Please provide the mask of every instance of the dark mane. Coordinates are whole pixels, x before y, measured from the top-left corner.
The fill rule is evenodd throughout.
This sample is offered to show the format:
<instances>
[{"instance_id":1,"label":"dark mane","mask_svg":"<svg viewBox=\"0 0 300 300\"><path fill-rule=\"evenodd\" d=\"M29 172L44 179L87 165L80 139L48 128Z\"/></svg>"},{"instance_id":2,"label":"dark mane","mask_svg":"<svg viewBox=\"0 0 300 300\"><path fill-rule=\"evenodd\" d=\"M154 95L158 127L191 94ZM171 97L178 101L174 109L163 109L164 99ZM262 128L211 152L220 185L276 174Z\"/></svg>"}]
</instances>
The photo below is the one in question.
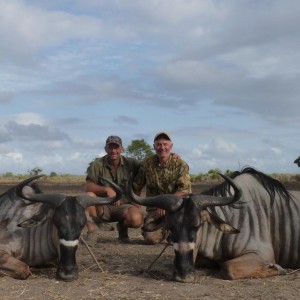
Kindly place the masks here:
<instances>
[{"instance_id":1,"label":"dark mane","mask_svg":"<svg viewBox=\"0 0 300 300\"><path fill-rule=\"evenodd\" d=\"M273 206L276 193L287 201L289 201L292 197L290 193L289 193L281 182L251 167L246 167L239 171L235 171L230 177L233 179L243 174L250 174L257 179L266 190L270 196L271 203ZM225 196L232 193L230 191L230 185L226 181L222 183L200 193L206 195L221 196Z\"/></svg>"}]
</instances>

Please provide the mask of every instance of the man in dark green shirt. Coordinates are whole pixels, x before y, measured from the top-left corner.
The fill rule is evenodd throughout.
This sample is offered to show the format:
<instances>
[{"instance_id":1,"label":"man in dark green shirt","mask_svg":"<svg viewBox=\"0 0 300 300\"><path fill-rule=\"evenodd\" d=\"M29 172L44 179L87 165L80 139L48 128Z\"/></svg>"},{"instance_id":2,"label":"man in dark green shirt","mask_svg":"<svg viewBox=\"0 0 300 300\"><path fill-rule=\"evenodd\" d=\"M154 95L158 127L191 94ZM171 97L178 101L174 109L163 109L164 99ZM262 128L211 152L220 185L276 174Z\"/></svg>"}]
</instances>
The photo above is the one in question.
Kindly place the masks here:
<instances>
[{"instance_id":1,"label":"man in dark green shirt","mask_svg":"<svg viewBox=\"0 0 300 300\"><path fill-rule=\"evenodd\" d=\"M127 242L129 238L128 235L128 228L138 228L142 226L143 220L143 215L140 207L136 204L131 204L127 196L126 187L131 173L136 174L141 164L137 160L120 155L124 150L121 138L117 136L109 136L106 141L105 150L107 155L103 156L92 161L87 169L86 185L85 189L89 196L106 196L111 197L115 195L115 191L107 183L102 181L100 177L104 177L106 179L114 182L120 186L123 190L123 198L112 205L94 206L87 208L88 213L94 220L98 218L107 222L118 222L117 227L119 235L119 239L123 242ZM95 226L91 220L88 220L87 225L88 233L94 232Z\"/></svg>"}]
</instances>

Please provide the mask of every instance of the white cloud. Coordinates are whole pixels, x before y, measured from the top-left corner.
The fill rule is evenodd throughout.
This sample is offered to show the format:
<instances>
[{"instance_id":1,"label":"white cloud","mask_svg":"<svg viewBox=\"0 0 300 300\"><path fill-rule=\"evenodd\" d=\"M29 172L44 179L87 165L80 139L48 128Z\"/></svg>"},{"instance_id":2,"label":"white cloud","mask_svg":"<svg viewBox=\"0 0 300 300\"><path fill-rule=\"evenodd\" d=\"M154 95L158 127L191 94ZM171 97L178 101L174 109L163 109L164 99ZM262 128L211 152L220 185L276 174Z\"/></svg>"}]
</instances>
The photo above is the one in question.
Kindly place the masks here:
<instances>
[{"instance_id":1,"label":"white cloud","mask_svg":"<svg viewBox=\"0 0 300 300\"><path fill-rule=\"evenodd\" d=\"M271 147L271 151L275 154L277 155L281 155L282 153L283 152L279 149L274 147Z\"/></svg>"},{"instance_id":2,"label":"white cloud","mask_svg":"<svg viewBox=\"0 0 300 300\"><path fill-rule=\"evenodd\" d=\"M91 159L105 153L103 149L106 137L113 132L121 136L126 144L139 137L147 139L151 146L154 133L164 127L171 132L182 157L189 162L194 173L214 168L235 169L247 164L267 170L298 170L293 162L299 155L300 108L299 95L300 91L298 66L300 62L299 46L300 2L292 0L283 1L200 1L196 0L110 1L71 1L0 0L0 91L0 154L11 164L2 161L1 170L8 167L24 171L38 166L49 171L82 173ZM22 160L16 163L5 155L11 153L22 153Z\"/></svg>"},{"instance_id":3,"label":"white cloud","mask_svg":"<svg viewBox=\"0 0 300 300\"><path fill-rule=\"evenodd\" d=\"M43 126L47 124L47 121L42 115L30 112L22 112L24 113L15 114L1 117L1 123L7 123L11 121L17 124L26 126L32 124L40 125Z\"/></svg>"},{"instance_id":4,"label":"white cloud","mask_svg":"<svg viewBox=\"0 0 300 300\"><path fill-rule=\"evenodd\" d=\"M23 156L22 153L16 152L12 152L8 153L4 156L12 162L15 163L19 162L23 160Z\"/></svg>"},{"instance_id":5,"label":"white cloud","mask_svg":"<svg viewBox=\"0 0 300 300\"><path fill-rule=\"evenodd\" d=\"M216 150L217 151L222 154L232 154L236 152L237 150L237 146L233 143L226 141L220 138L218 138L214 140L214 146Z\"/></svg>"},{"instance_id":6,"label":"white cloud","mask_svg":"<svg viewBox=\"0 0 300 300\"><path fill-rule=\"evenodd\" d=\"M1 6L0 17L0 31L2 39L1 47L7 54L12 55L11 51L7 52L7 49L13 50L14 54L23 54L37 51L43 48L57 46L67 40L72 38L93 37L102 31L101 21L89 16L76 16L65 12L55 11L48 11L28 5L24 5L21 1L6 1L0 1Z\"/></svg>"},{"instance_id":7,"label":"white cloud","mask_svg":"<svg viewBox=\"0 0 300 300\"><path fill-rule=\"evenodd\" d=\"M70 161L75 161L79 159L82 155L82 153L78 152L74 152L76 153L73 153L66 159Z\"/></svg>"}]
</instances>

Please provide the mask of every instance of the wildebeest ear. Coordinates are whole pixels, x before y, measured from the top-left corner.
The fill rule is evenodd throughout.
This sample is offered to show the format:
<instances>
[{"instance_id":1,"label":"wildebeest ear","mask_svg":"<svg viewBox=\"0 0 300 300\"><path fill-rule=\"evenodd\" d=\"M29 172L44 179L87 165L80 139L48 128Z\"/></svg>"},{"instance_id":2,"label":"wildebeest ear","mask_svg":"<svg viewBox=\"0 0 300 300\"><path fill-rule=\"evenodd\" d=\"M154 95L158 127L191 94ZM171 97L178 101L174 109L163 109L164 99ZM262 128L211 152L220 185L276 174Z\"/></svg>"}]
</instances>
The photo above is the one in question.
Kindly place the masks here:
<instances>
[{"instance_id":1,"label":"wildebeest ear","mask_svg":"<svg viewBox=\"0 0 300 300\"><path fill-rule=\"evenodd\" d=\"M205 210L201 212L201 217L203 221L206 221L213 225L217 228L224 233L231 234L236 234L240 232L241 231L237 229L220 218L220 217L213 213L206 210Z\"/></svg>"},{"instance_id":2,"label":"wildebeest ear","mask_svg":"<svg viewBox=\"0 0 300 300\"><path fill-rule=\"evenodd\" d=\"M142 228L145 232L152 232L157 230L161 228L165 225L165 216L163 216L155 220L151 220L151 221L145 224L144 225Z\"/></svg>"},{"instance_id":3,"label":"wildebeest ear","mask_svg":"<svg viewBox=\"0 0 300 300\"><path fill-rule=\"evenodd\" d=\"M47 219L51 218L54 212L54 210L50 208L51 207L47 204L42 207L40 212L37 214L26 220L22 222L17 225L18 227L27 228L33 227L44 223Z\"/></svg>"},{"instance_id":4,"label":"wildebeest ear","mask_svg":"<svg viewBox=\"0 0 300 300\"><path fill-rule=\"evenodd\" d=\"M240 233L240 230L239 230L235 228L231 225L225 222L221 223L220 222L219 226L217 226L218 229L224 233L231 234L235 234Z\"/></svg>"},{"instance_id":5,"label":"wildebeest ear","mask_svg":"<svg viewBox=\"0 0 300 300\"><path fill-rule=\"evenodd\" d=\"M23 228L28 228L36 226L43 223L46 219L45 217L43 220L39 220L31 219L26 220L18 224L17 226Z\"/></svg>"}]
</instances>

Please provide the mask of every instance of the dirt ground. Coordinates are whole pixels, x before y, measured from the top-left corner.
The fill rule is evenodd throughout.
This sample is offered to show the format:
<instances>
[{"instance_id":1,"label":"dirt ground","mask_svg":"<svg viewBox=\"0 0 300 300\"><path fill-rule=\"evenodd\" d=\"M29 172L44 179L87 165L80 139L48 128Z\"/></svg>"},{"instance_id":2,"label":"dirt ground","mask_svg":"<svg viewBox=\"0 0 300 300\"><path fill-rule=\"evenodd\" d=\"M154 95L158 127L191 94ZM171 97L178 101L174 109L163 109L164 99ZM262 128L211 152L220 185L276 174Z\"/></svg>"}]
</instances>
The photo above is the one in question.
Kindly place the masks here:
<instances>
[{"instance_id":1,"label":"dirt ground","mask_svg":"<svg viewBox=\"0 0 300 300\"><path fill-rule=\"evenodd\" d=\"M99 267L83 242L80 244L77 254L77 261L79 268L79 279L72 282L62 282L55 279L56 267L44 268L32 268L32 276L24 281L13 279L0 273L0 299L112 299L231 299L299 299L300 287L300 271L292 273L288 275L268 278L230 281L221 279L216 272L204 274L200 271L196 271L196 280L192 284L173 282L171 278L174 254L171 246L167 247L160 258L148 269L164 248L166 244L152 246L143 244L143 240L139 229L132 229L129 233L131 240L131 244L122 244L117 241L117 231L97 231L97 243L91 249L99 265ZM51 190L57 192L63 192L67 194L80 194L83 190L83 184L76 185L42 186L43 191ZM193 190L194 194L208 186L194 185ZM287 186L295 190L300 190L300 183ZM0 185L0 193L6 190L9 186Z\"/></svg>"}]
</instances>

